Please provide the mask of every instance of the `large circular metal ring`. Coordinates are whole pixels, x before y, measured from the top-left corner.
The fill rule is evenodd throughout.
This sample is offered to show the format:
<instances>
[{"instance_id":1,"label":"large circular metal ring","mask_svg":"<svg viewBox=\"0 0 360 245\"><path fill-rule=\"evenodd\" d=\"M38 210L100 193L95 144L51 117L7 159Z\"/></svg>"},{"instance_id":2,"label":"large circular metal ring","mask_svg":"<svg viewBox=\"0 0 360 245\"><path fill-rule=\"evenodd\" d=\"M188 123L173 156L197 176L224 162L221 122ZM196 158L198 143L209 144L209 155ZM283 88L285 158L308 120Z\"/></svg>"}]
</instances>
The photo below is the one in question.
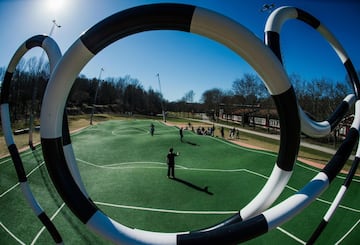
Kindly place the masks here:
<instances>
[{"instance_id":1,"label":"large circular metal ring","mask_svg":"<svg viewBox=\"0 0 360 245\"><path fill-rule=\"evenodd\" d=\"M322 137L327 135L335 128L345 115L348 110L359 97L359 88L360 90L359 80L354 67L344 48L331 32L318 20L310 14L298 8L286 6L276 9L269 17L265 26L265 44L270 47L282 63L282 58L280 44L280 31L284 23L288 20L293 19L297 19L309 25L321 34L332 47L346 68L347 72L354 90L355 95L353 94L347 95L327 120L321 122L317 122L309 118L299 105L299 110L301 122L301 131L311 137Z\"/></svg>"},{"instance_id":2,"label":"large circular metal ring","mask_svg":"<svg viewBox=\"0 0 360 245\"><path fill-rule=\"evenodd\" d=\"M2 128L7 146L14 165L23 194L29 205L37 216L47 229L56 243L62 243L62 238L54 225L37 201L32 192L28 183L24 166L13 137L10 118L9 105L9 97L11 81L16 67L20 60L26 52L35 47L42 47L47 54L50 66L50 71L51 73L61 57L61 53L59 48L55 41L50 37L43 35L36 35L25 41L17 50L13 56L7 68L4 79L1 91L1 112Z\"/></svg>"},{"instance_id":3,"label":"large circular metal ring","mask_svg":"<svg viewBox=\"0 0 360 245\"><path fill-rule=\"evenodd\" d=\"M106 238L116 243L147 244L190 244L193 236L197 239L211 232L190 233L192 232L174 233L166 233L145 231L129 228L113 220L104 214L79 187L68 168L69 160L64 155L62 144L62 121L66 100L76 77L84 66L100 51L115 41L133 34L154 30L174 30L198 34L222 43L242 57L251 65L263 80L277 107L281 126L281 136L280 147L277 160L272 173L264 188L255 198L252 205L246 211L244 215L248 218L267 208L278 196L285 186L291 175L298 151L300 139L300 123L295 93L279 60L256 36L243 26L226 17L205 9L189 5L179 4L155 4L136 7L117 13L96 24L80 36L64 55L52 74L44 96L41 113L41 138L44 157L51 177L55 186L65 202L77 217L90 228ZM264 220L249 223L243 222L241 227L232 230L220 229L215 229L211 231L217 237L226 237L221 244L232 243L250 239L261 234L267 224Z\"/></svg>"}]
</instances>

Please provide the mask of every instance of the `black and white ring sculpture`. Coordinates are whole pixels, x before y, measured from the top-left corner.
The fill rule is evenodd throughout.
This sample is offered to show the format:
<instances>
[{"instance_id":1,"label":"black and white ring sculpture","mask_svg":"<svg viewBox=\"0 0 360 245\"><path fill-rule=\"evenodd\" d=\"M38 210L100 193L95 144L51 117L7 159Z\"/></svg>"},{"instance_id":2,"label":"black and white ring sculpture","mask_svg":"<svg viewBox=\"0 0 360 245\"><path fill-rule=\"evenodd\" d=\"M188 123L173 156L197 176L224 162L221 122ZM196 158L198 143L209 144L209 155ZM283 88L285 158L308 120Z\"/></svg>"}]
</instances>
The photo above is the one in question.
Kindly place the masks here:
<instances>
[{"instance_id":1,"label":"black and white ring sculpture","mask_svg":"<svg viewBox=\"0 0 360 245\"><path fill-rule=\"evenodd\" d=\"M263 80L277 107L281 126L281 140L278 158L270 177L263 189L254 200L253 207L247 211L246 217L250 217L268 208L278 196L290 178L299 148L300 136L300 122L295 94L281 63L269 48L246 28L228 18L211 11L193 6L180 4L154 4L132 8L115 14L105 19L92 27L80 36L64 55L51 75L50 80L45 93L41 111L41 139L44 158L50 175L56 188L65 202L76 216L91 229L115 243L130 244L211 244L216 240L223 244L248 240L263 233L266 222L262 219L250 222L246 221L204 232L164 233L146 231L129 228L113 220L105 214L93 203L69 169L77 161L65 156L63 146L62 121L66 100L76 77L84 66L100 51L119 39L141 32L155 30L174 30L192 33L204 36L219 42L236 52L250 64ZM212 242L207 239L212 236L217 238Z\"/></svg>"},{"instance_id":2,"label":"black and white ring sculpture","mask_svg":"<svg viewBox=\"0 0 360 245\"><path fill-rule=\"evenodd\" d=\"M309 239L306 244L311 245L309 244L314 244L325 228L334 214L341 202L346 193L346 192L350 185L352 181L358 167L360 160L360 145L358 144L357 150L353 162L344 182L340 188L337 194L323 218Z\"/></svg>"},{"instance_id":3,"label":"black and white ring sculpture","mask_svg":"<svg viewBox=\"0 0 360 245\"><path fill-rule=\"evenodd\" d=\"M181 235L182 244L233 244L237 242L242 242L265 233L281 225L294 217L310 204L326 190L343 167L349 157L359 138L360 122L360 99L355 102L355 118L345 139L335 154L321 171L298 192L275 206L243 222L238 222L228 225L206 232L201 233L185 234Z\"/></svg>"},{"instance_id":4,"label":"black and white ring sculpture","mask_svg":"<svg viewBox=\"0 0 360 245\"><path fill-rule=\"evenodd\" d=\"M55 41L50 37L43 35L38 35L30 38L23 43L14 54L7 68L1 90L1 112L2 128L7 146L12 159L21 188L23 194L26 200L36 215L44 225L49 232L56 243L62 243L62 239L58 231L54 225L35 198L27 181L26 173L24 168L23 163L14 140L12 132L9 109L9 97L11 81L16 67L20 60L27 51L35 47L40 47L44 49L48 56L50 67L50 71L51 73L61 57L61 53L59 48Z\"/></svg>"},{"instance_id":5,"label":"black and white ring sculpture","mask_svg":"<svg viewBox=\"0 0 360 245\"><path fill-rule=\"evenodd\" d=\"M332 47L346 68L347 72L354 90L355 95L353 94L347 95L342 102L329 117L328 119L322 122L317 122L309 118L304 112L300 106L299 107L301 122L301 131L311 137L322 137L328 135L337 125L342 119L348 110L359 97L359 88L360 90L359 80L354 67L350 59L345 50L332 33L317 19L310 14L300 9L293 7L286 6L276 9L269 17L265 26L265 44L270 47L282 63L282 58L280 44L280 32L282 27L285 22L291 19L297 19L309 25L321 34L328 42Z\"/></svg>"}]
</instances>

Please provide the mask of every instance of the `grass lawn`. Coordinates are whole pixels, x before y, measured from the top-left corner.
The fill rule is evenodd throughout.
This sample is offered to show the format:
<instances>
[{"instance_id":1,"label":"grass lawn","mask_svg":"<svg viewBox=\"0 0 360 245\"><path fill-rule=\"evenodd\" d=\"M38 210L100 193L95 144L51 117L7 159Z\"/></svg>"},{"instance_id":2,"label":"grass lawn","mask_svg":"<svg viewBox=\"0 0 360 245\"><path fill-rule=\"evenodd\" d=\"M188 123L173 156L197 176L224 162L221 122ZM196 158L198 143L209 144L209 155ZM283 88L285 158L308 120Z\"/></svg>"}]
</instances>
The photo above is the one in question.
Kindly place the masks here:
<instances>
[{"instance_id":1,"label":"grass lawn","mask_svg":"<svg viewBox=\"0 0 360 245\"><path fill-rule=\"evenodd\" d=\"M110 217L127 226L158 232L176 232L200 229L212 225L229 217L250 202L265 183L272 169L277 156L273 152L248 149L216 137L200 136L185 130L184 142L180 141L178 129L154 120L110 120L97 123L72 135L72 141L82 179L90 196L97 206ZM46 231L41 231L42 225L30 210L21 193L11 161L4 157L0 164L0 202L2 207L7 207L0 211L1 226L6 228L0 229L0 244L19 244L11 234L26 244L47 244L52 240ZM47 174L44 164L36 162L30 151L22 154L31 189L43 208L53 219L66 244L108 244L108 242L94 234L78 221L60 198ZM339 175L327 191L302 212L288 222L260 237L245 244L301 244L307 240L329 207L343 181L343 175ZM320 238L318 244L333 244L345 237L342 244L355 244L360 238L359 228L360 212L358 205L360 198L359 177L350 187L338 210ZM293 175L277 203L291 196L315 176L318 170L298 162ZM170 146L181 154L176 159L176 180L168 179L166 175L166 154ZM151 136L148 132L151 122L155 124L155 135ZM77 127L89 126L85 122L79 121ZM246 136L242 135L240 140L244 140ZM42 154L39 147L37 153Z\"/></svg>"}]
</instances>

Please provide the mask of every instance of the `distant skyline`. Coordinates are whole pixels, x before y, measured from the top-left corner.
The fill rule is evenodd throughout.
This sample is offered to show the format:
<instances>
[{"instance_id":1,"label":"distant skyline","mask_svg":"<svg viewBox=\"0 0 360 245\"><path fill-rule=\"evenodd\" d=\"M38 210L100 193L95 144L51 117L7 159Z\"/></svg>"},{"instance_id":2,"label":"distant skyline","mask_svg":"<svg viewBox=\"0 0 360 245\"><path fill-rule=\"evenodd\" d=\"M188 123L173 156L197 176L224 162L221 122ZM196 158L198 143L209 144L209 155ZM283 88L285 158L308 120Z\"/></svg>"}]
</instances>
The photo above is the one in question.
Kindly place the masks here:
<instances>
[{"instance_id":1,"label":"distant skyline","mask_svg":"<svg viewBox=\"0 0 360 245\"><path fill-rule=\"evenodd\" d=\"M144 4L169 2L190 4L210 9L233 19L251 30L259 39L263 40L265 24L271 11L261 11L262 5L274 3L275 7L292 6L300 8L312 14L324 24L338 39L349 55L357 71L360 70L360 27L360 0L280 0L268 1L260 0L238 1L204 0L192 1L187 0L175 1L114 0L97 1L93 0L0 0L0 15L3 19L0 23L0 67L6 67L17 48L29 37L39 34L49 34L53 27L52 36L64 53L84 31L110 15L128 8ZM151 31L130 36L112 44L94 57L80 73L89 78L98 78L102 67L101 78L130 76L139 80L146 91L150 87L159 92L158 73L161 81L161 89L165 99L171 101L179 100L190 90L195 91L195 101L199 101L204 91L214 88L230 90L233 82L245 73L255 73L251 67L240 57L232 51L218 43L197 35L173 31ZM288 74L296 73L307 80L314 78L325 78L335 81L345 81L346 71L336 54L319 33L300 21L291 20L284 25L280 37L285 67ZM25 58L36 56L40 58L42 51L39 47L28 52ZM62 27L59 28L53 26L53 20Z\"/></svg>"}]
</instances>

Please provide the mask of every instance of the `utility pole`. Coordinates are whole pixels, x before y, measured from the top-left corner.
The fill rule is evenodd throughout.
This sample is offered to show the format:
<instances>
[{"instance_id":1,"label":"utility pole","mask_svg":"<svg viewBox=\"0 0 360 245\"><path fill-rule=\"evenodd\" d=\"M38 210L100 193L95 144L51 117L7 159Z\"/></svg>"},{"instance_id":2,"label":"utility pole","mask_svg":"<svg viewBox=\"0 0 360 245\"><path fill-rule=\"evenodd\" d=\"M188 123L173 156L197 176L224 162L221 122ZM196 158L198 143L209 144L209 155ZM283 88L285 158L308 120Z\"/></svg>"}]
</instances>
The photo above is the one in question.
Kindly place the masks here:
<instances>
[{"instance_id":1,"label":"utility pole","mask_svg":"<svg viewBox=\"0 0 360 245\"><path fill-rule=\"evenodd\" d=\"M92 125L93 118L95 107L97 96L100 83L100 81L102 73L105 70L102 68L101 67L100 72L98 78L97 86L96 89L94 98L94 102L92 107L92 111L90 119L90 125Z\"/></svg>"},{"instance_id":2,"label":"utility pole","mask_svg":"<svg viewBox=\"0 0 360 245\"><path fill-rule=\"evenodd\" d=\"M159 88L161 97L161 105L162 109L163 121L166 122L166 117L164 107L163 101L163 97L161 88L160 77L159 73L158 72L156 76L158 77Z\"/></svg>"}]
</instances>

